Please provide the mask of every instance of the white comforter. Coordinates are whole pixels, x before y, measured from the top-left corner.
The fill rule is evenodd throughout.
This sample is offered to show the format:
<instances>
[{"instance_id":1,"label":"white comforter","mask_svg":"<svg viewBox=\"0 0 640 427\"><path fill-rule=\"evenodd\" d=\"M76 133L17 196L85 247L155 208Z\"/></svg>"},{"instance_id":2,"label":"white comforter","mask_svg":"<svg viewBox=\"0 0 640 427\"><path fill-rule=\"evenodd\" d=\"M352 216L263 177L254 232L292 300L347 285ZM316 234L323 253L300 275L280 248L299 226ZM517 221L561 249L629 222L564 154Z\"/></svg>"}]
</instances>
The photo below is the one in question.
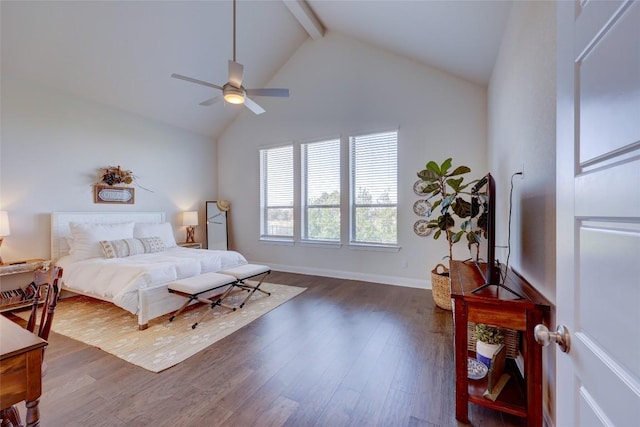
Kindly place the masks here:
<instances>
[{"instance_id":1,"label":"white comforter","mask_svg":"<svg viewBox=\"0 0 640 427\"><path fill-rule=\"evenodd\" d=\"M240 253L233 251L205 250L174 247L162 252L143 254L122 258L94 258L82 260L75 260L69 256L63 257L55 264L63 268L63 288L107 300L132 313L137 314L138 308L138 289L155 287L176 280L204 273L217 271L248 263Z\"/></svg>"}]
</instances>

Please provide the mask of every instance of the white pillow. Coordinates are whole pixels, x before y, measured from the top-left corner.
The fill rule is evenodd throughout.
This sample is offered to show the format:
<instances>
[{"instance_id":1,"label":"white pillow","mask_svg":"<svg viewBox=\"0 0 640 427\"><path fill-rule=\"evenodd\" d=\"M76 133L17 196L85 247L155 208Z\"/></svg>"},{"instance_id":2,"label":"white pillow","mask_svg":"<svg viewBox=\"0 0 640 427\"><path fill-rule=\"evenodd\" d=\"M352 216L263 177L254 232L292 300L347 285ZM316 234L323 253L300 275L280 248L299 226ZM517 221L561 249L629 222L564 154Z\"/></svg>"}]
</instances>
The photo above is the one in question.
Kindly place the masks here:
<instances>
[{"instance_id":1,"label":"white pillow","mask_svg":"<svg viewBox=\"0 0 640 427\"><path fill-rule=\"evenodd\" d=\"M160 237L166 248L176 247L177 246L171 224L167 222L162 223L136 223L134 229L134 233L133 237L137 238L156 237Z\"/></svg>"},{"instance_id":2,"label":"white pillow","mask_svg":"<svg viewBox=\"0 0 640 427\"><path fill-rule=\"evenodd\" d=\"M70 250L70 255L76 259L86 259L90 258L105 257L99 241L124 239L133 238L134 225L133 221L128 223L106 224L76 223L70 223L69 225L73 239L73 243Z\"/></svg>"}]
</instances>

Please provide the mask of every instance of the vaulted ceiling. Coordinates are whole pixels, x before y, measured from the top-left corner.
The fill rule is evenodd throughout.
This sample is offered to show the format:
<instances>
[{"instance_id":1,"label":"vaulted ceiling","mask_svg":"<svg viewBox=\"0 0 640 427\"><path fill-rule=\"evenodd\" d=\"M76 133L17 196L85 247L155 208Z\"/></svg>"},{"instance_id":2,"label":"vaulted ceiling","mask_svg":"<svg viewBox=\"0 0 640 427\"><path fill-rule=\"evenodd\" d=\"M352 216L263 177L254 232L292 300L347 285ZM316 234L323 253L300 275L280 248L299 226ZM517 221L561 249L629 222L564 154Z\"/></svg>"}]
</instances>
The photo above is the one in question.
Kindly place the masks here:
<instances>
[{"instance_id":1,"label":"vaulted ceiling","mask_svg":"<svg viewBox=\"0 0 640 427\"><path fill-rule=\"evenodd\" d=\"M221 85L228 79L227 62L233 55L233 9L231 0L204 1L4 1L0 2L1 26L1 59L2 75L16 76L37 84L216 138L243 108L219 103L205 108L198 103L218 94L216 90L170 78L174 72ZM437 68L481 85L487 85L499 48L511 2L488 0L359 1L299 0L237 0L237 61L245 66L244 86L250 88L264 87L306 40L317 40L326 31L336 32Z\"/></svg>"}]
</instances>

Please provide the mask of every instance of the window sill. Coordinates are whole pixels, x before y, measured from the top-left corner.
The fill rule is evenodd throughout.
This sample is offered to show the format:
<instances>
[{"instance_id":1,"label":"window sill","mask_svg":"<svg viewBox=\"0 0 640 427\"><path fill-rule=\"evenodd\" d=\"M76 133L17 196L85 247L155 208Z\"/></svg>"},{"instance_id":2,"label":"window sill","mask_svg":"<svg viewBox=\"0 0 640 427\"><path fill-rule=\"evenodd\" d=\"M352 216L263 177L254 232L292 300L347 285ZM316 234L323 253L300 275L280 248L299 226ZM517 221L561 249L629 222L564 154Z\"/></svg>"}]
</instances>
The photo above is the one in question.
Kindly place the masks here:
<instances>
[{"instance_id":1,"label":"window sill","mask_svg":"<svg viewBox=\"0 0 640 427\"><path fill-rule=\"evenodd\" d=\"M261 237L259 241L270 244L280 245L293 246L295 242L291 239L283 238L265 237Z\"/></svg>"},{"instance_id":2,"label":"window sill","mask_svg":"<svg viewBox=\"0 0 640 427\"><path fill-rule=\"evenodd\" d=\"M385 252L400 252L401 247L397 245L378 245L374 244L354 243L349 243L349 249L354 250L376 251Z\"/></svg>"},{"instance_id":3,"label":"window sill","mask_svg":"<svg viewBox=\"0 0 640 427\"><path fill-rule=\"evenodd\" d=\"M301 246L315 247L336 248L341 248L342 246L341 242L321 241L307 240L303 240L298 243Z\"/></svg>"}]
</instances>

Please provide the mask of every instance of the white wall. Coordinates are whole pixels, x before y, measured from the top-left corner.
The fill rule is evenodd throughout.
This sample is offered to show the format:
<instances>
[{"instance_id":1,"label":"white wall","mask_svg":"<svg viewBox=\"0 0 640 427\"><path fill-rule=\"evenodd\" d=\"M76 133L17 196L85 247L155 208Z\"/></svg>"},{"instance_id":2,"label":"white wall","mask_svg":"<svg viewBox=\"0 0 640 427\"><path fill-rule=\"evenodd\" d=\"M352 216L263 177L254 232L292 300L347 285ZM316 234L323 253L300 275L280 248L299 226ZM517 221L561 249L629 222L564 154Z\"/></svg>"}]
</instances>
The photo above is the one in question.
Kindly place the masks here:
<instances>
[{"instance_id":1,"label":"white wall","mask_svg":"<svg viewBox=\"0 0 640 427\"><path fill-rule=\"evenodd\" d=\"M517 269L550 300L555 300L555 65L555 6L553 2L540 1L516 2L513 7L489 88L489 167L496 177L500 203L497 221L497 241L505 246L507 242L508 199L511 175L524 167L524 179L516 178L514 182L510 265ZM506 253L503 249L501 257L506 260Z\"/></svg>"},{"instance_id":2,"label":"white wall","mask_svg":"<svg viewBox=\"0 0 640 427\"><path fill-rule=\"evenodd\" d=\"M181 224L181 212L185 210L199 210L200 224L204 224L204 202L216 198L216 146L209 138L148 120L116 109L48 90L19 79L2 75L0 166L0 209L9 211L11 232L0 249L5 261L30 258L48 258L50 254L50 211L164 211L173 224L177 242L185 241L185 228ZM93 185L97 180L99 169L110 165L119 165L134 172L140 184L154 192L135 188L135 205L109 205L93 203ZM196 228L196 240L204 241L206 228L202 225Z\"/></svg>"},{"instance_id":3,"label":"white wall","mask_svg":"<svg viewBox=\"0 0 640 427\"><path fill-rule=\"evenodd\" d=\"M489 141L489 168L496 176L500 204L496 221L498 244L507 244L510 177L524 166L524 179L514 179L510 264L553 303L555 302L556 244L555 200L556 148L555 128L556 56L556 7L554 2L540 1L514 2L488 91ZM545 351L544 370L545 374L544 393L546 415L552 423L554 415L555 364L552 351ZM502 261L506 261L506 250L497 251Z\"/></svg>"},{"instance_id":4,"label":"white wall","mask_svg":"<svg viewBox=\"0 0 640 427\"><path fill-rule=\"evenodd\" d=\"M486 173L486 90L482 87L343 36L330 32L320 40L305 42L270 83L270 87L290 87L290 99L257 99L268 112L257 117L248 111L243 112L218 141L220 197L229 199L232 204L230 213L231 245L252 260L272 265L284 270L415 286L428 286L429 272L447 253L446 241L415 236L412 226L419 218L412 211L413 203L420 198L413 193L412 187L417 178L416 174L430 160L442 161L452 156L455 164L469 165L475 178ZM399 245L403 248L397 252L352 250L345 245L340 248L323 248L295 245L276 245L259 241L259 148L285 142L359 132L384 130L399 127ZM465 247L460 247L460 259L469 257Z\"/></svg>"}]
</instances>

